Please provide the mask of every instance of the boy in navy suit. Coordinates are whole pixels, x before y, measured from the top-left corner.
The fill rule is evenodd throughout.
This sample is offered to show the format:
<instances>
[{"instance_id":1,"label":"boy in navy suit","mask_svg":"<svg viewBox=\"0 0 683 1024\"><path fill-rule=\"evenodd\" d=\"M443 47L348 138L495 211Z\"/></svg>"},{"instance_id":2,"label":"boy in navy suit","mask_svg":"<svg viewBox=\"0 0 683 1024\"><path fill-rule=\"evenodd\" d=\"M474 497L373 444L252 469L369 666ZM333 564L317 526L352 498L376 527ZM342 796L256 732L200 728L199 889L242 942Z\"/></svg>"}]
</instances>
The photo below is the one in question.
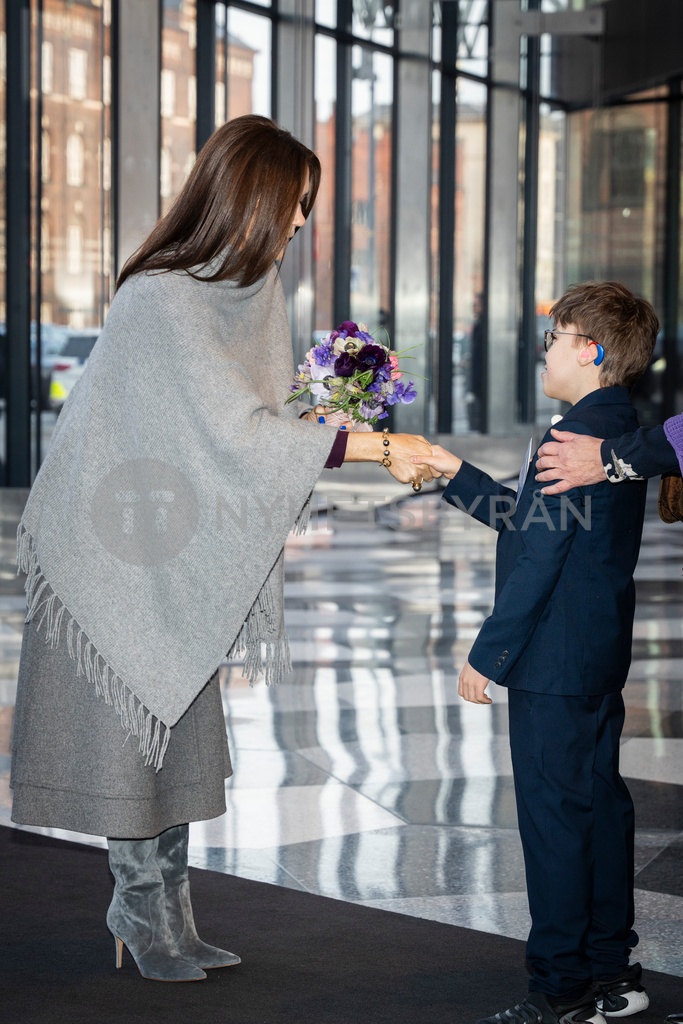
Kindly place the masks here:
<instances>
[{"instance_id":1,"label":"boy in navy suit","mask_svg":"<svg viewBox=\"0 0 683 1024\"><path fill-rule=\"evenodd\" d=\"M639 939L633 929L633 803L619 771L619 741L625 715L621 692L629 670L635 601L633 574L640 546L646 495L646 482L620 487L587 486L553 497L543 496L535 483L535 460L522 471L516 492L436 445L432 457L419 459L451 479L443 498L498 531L495 605L481 629L459 678L459 694L468 702L491 704L485 692L490 680L508 688L510 737L519 826L524 854L532 927L527 941L528 996L519 1004L477 1024L605 1024L605 1017L628 1016L649 1006L638 963L629 966L629 954ZM558 429L604 437L623 435L639 426L627 391L649 365L659 324L652 306L616 282L575 285L551 308L554 330L546 333L546 368L542 375L545 394L572 404Z\"/></svg>"}]
</instances>

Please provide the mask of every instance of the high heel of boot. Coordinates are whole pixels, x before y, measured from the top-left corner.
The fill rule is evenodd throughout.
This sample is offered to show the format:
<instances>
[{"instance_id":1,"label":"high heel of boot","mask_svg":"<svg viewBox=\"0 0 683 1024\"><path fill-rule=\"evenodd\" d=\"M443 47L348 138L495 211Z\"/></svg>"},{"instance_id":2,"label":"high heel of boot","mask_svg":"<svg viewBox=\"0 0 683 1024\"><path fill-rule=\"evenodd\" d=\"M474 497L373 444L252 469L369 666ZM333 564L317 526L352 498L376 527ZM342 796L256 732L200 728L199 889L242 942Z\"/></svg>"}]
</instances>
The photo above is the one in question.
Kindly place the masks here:
<instances>
[{"instance_id":1,"label":"high heel of boot","mask_svg":"<svg viewBox=\"0 0 683 1024\"><path fill-rule=\"evenodd\" d=\"M121 968L124 944L133 959L142 977L150 980L172 982L197 981L206 979L205 972L182 957L169 934L163 934L169 927L152 929L151 934L144 934L148 930L139 928L139 922L134 922L132 914L127 921L122 917L115 897L107 915L107 924L115 939L116 957L116 967Z\"/></svg>"}]
</instances>

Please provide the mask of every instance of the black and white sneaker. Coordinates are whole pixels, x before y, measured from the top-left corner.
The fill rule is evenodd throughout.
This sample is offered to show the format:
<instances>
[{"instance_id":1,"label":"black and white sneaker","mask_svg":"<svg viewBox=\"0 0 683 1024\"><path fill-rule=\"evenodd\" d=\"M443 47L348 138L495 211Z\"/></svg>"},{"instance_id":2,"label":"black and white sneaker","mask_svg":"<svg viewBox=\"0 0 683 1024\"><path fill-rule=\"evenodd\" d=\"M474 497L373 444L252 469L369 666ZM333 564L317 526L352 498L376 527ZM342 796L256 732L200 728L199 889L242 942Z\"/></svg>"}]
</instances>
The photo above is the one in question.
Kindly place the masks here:
<instances>
[{"instance_id":1,"label":"black and white sneaker","mask_svg":"<svg viewBox=\"0 0 683 1024\"><path fill-rule=\"evenodd\" d=\"M580 1000L564 1005L551 1006L543 993L532 992L519 1004L507 1010L479 1020L475 1024L606 1024L605 1017L596 1007L594 995L590 992Z\"/></svg>"},{"instance_id":2,"label":"black and white sneaker","mask_svg":"<svg viewBox=\"0 0 683 1024\"><path fill-rule=\"evenodd\" d=\"M642 974L642 969L640 963L630 965L619 977L603 981L596 981L594 991L597 1009L607 1018L629 1016L644 1010L649 1006L649 998L646 991L640 982Z\"/></svg>"}]
</instances>

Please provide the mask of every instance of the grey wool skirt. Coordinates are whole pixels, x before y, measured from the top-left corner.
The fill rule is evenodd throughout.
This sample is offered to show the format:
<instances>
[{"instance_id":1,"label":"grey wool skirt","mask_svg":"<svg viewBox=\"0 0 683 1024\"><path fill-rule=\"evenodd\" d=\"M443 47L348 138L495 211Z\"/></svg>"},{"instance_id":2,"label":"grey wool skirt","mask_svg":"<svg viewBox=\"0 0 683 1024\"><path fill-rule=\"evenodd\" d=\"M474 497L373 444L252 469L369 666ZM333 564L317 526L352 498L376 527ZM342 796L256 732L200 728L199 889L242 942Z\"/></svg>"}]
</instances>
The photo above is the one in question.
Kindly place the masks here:
<instances>
[{"instance_id":1,"label":"grey wool skirt","mask_svg":"<svg viewBox=\"0 0 683 1024\"><path fill-rule=\"evenodd\" d=\"M13 790L12 820L20 824L54 827L114 838L150 838L177 824L216 817L225 811L224 779L232 773L218 678L215 674L171 731L171 740L160 771L145 765L135 737L127 738L114 709L97 696L84 674L79 676L64 643L53 650L31 621L24 628L12 742L11 786Z\"/></svg>"}]
</instances>

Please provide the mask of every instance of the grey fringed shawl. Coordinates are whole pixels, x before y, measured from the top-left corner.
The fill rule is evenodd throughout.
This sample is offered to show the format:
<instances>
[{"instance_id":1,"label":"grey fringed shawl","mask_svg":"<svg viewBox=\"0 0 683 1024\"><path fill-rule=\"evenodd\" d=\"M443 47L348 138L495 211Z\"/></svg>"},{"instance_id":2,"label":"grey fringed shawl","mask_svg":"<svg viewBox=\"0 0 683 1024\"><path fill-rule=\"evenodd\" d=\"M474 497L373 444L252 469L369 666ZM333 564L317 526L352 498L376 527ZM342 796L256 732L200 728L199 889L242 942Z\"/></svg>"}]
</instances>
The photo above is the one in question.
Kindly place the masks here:
<instances>
[{"instance_id":1,"label":"grey fringed shawl","mask_svg":"<svg viewBox=\"0 0 683 1024\"><path fill-rule=\"evenodd\" d=\"M171 729L207 682L226 653L246 652L246 673L252 681L265 665L267 682L277 682L290 665L283 623L283 547L288 531L305 516L308 497L331 449L335 433L298 420L292 407L284 407L292 377L291 342L280 281L275 267L252 287L195 279L186 273L140 274L127 280L116 295L101 336L58 421L46 458L31 491L18 533L18 566L27 573L28 620L36 617L50 645L66 644L74 661L106 703L114 706L124 728L137 737L145 762L161 768Z\"/></svg>"}]
</instances>

